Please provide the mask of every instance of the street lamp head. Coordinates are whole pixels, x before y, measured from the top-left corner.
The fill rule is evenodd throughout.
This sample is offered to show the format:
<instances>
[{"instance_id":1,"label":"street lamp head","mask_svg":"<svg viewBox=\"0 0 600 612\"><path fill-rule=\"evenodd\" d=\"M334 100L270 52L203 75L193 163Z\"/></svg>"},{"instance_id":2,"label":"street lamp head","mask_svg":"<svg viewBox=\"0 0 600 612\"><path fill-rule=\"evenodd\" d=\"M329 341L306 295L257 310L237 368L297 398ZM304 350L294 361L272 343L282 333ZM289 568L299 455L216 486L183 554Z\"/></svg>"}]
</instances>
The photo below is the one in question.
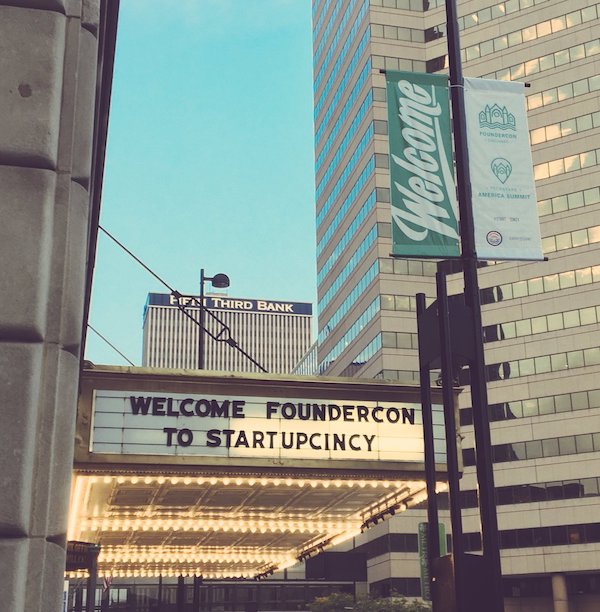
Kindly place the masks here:
<instances>
[{"instance_id":1,"label":"street lamp head","mask_svg":"<svg viewBox=\"0 0 600 612\"><path fill-rule=\"evenodd\" d=\"M218 288L226 288L230 286L230 280L227 274L219 273L207 280L210 280L213 287Z\"/></svg>"}]
</instances>

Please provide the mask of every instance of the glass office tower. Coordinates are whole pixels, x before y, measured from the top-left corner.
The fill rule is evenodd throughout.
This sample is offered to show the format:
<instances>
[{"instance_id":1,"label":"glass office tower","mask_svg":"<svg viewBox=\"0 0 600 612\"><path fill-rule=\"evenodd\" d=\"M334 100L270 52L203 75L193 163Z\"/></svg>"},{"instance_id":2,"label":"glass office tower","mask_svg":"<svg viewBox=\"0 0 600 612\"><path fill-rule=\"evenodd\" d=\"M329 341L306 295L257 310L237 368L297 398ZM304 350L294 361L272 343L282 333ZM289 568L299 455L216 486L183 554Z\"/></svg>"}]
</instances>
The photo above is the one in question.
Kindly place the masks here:
<instances>
[{"instance_id":1,"label":"glass office tower","mask_svg":"<svg viewBox=\"0 0 600 612\"><path fill-rule=\"evenodd\" d=\"M566 597L580 605L600 606L600 330L600 137L600 5L588 0L483 0L458 3L464 75L527 82L526 94L542 236L547 262L490 264L479 271L486 351L503 573L510 609L549 609ZM384 70L447 73L445 12L442 0L313 0L314 92L318 298L318 362L320 374L383 378L418 383L415 294L421 291L434 298L436 262L390 258L389 168ZM425 519L425 512L414 511L374 527L357 542L369 558L369 580L372 591L417 594L419 588L416 543L417 524ZM462 482L464 527L470 551L479 548L478 519L470 397L467 386L460 397L465 470ZM450 278L450 293L462 292L461 276Z\"/></svg>"}]
</instances>

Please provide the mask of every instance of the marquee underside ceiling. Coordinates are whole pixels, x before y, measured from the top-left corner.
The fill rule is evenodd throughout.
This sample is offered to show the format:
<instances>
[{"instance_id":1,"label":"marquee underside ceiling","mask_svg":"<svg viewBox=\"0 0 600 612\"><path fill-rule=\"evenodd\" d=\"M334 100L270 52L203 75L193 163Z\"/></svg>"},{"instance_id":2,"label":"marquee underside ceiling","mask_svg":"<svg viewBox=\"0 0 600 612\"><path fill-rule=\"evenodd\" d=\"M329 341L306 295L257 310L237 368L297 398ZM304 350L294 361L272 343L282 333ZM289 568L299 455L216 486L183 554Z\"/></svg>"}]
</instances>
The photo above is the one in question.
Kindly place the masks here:
<instances>
[{"instance_id":1,"label":"marquee underside ceiling","mask_svg":"<svg viewBox=\"0 0 600 612\"><path fill-rule=\"evenodd\" d=\"M102 546L97 566L99 575L116 576L201 575L206 578L259 578L290 566L327 548L353 537L379 520L417 504L425 499L425 484L418 472L395 480L388 479L330 478L212 475L199 477L174 473L157 475L129 472L125 475L110 473L75 473L69 527L69 540L92 542Z\"/></svg>"}]
</instances>

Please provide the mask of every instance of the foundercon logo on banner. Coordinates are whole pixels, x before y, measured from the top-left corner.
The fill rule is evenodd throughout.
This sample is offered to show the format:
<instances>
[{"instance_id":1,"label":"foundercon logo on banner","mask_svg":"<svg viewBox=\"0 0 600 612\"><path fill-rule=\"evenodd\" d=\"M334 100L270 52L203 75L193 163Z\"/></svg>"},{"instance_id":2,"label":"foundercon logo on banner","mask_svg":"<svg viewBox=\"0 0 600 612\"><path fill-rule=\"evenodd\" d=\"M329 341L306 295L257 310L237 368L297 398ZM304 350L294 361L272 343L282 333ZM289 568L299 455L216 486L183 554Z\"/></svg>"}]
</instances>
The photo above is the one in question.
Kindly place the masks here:
<instances>
[{"instance_id":1,"label":"foundercon logo on banner","mask_svg":"<svg viewBox=\"0 0 600 612\"><path fill-rule=\"evenodd\" d=\"M386 75L387 85L391 188L391 203L393 256L459 257L458 212L452 164L451 130L446 76L388 71Z\"/></svg>"},{"instance_id":2,"label":"foundercon logo on banner","mask_svg":"<svg viewBox=\"0 0 600 612\"><path fill-rule=\"evenodd\" d=\"M488 128L492 130L507 130L516 131L516 123L515 116L509 112L506 106L500 106L495 103L490 106L489 104L485 106L485 109L479 113L479 124L480 128Z\"/></svg>"}]
</instances>

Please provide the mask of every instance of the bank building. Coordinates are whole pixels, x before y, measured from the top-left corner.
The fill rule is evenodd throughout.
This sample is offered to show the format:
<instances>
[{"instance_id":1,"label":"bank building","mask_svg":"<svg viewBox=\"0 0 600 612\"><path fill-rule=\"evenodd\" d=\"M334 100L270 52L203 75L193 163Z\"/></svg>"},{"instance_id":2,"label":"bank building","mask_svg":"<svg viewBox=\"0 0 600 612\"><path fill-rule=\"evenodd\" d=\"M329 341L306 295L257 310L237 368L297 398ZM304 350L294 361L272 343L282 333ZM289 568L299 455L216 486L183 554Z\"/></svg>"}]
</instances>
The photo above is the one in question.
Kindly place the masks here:
<instances>
[{"instance_id":1,"label":"bank building","mask_svg":"<svg viewBox=\"0 0 600 612\"><path fill-rule=\"evenodd\" d=\"M243 299L217 294L204 296L207 315L204 322L207 331L203 336L204 369L225 371L252 372L261 371L256 362L269 373L290 373L311 346L312 330L312 304L297 302L256 299ZM149 293L143 315L143 343L142 362L145 367L192 369L198 367L200 334L199 296L175 296L167 294ZM251 356L255 363L247 358L242 351L237 350L238 346Z\"/></svg>"}]
</instances>

